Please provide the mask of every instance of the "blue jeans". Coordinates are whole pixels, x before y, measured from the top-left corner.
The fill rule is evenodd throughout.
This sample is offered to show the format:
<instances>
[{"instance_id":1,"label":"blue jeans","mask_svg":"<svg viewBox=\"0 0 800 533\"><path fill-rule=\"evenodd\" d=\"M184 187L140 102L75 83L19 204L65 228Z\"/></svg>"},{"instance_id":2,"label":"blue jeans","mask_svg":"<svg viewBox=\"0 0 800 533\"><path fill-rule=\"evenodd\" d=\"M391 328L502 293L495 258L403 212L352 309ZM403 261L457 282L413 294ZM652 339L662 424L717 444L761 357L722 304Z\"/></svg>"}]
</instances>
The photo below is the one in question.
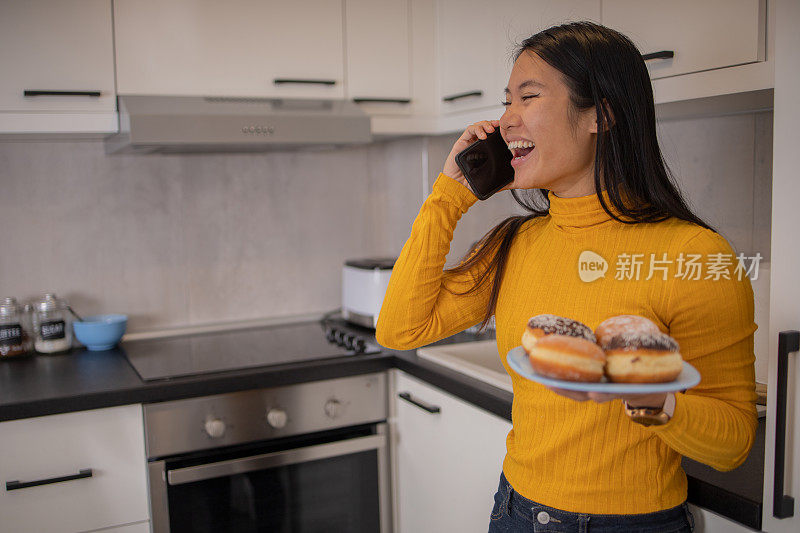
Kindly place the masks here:
<instances>
[{"instance_id":1,"label":"blue jeans","mask_svg":"<svg viewBox=\"0 0 800 533\"><path fill-rule=\"evenodd\" d=\"M516 533L520 532L551 533L573 532L580 533L690 533L694 530L694 520L686 503L666 510L643 514L624 515L575 513L564 511L536 503L523 497L513 489L502 473L498 490L494 497L495 501L490 520L489 533Z\"/></svg>"}]
</instances>

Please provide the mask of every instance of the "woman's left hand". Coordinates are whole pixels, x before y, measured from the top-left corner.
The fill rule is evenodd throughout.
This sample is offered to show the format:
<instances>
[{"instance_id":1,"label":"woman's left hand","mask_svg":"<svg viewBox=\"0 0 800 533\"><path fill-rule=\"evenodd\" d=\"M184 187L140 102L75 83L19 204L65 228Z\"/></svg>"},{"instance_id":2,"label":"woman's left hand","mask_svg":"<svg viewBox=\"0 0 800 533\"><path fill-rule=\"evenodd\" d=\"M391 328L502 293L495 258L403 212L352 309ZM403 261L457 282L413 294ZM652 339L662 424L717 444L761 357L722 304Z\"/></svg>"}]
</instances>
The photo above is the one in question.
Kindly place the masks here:
<instances>
[{"instance_id":1,"label":"woman's left hand","mask_svg":"<svg viewBox=\"0 0 800 533\"><path fill-rule=\"evenodd\" d=\"M575 391L550 387L546 387L550 390L562 396L578 401L584 401L591 400L601 404L612 400L619 399L623 400L633 407L647 407L659 409L663 407L668 393L640 394L614 394L594 392L589 392Z\"/></svg>"}]
</instances>

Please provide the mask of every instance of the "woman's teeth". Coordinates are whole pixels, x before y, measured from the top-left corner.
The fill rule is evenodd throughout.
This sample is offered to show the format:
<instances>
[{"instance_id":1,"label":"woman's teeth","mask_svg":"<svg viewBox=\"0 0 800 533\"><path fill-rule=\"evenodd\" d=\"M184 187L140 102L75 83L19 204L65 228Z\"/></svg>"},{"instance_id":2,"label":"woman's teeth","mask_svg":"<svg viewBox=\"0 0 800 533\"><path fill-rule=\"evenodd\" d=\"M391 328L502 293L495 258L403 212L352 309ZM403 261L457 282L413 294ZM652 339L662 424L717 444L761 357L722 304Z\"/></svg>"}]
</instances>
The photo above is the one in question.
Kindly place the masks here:
<instances>
[{"instance_id":1,"label":"woman's teeth","mask_svg":"<svg viewBox=\"0 0 800 533\"><path fill-rule=\"evenodd\" d=\"M520 160L526 156L532 151L535 146L534 142L526 141L513 141L507 144L508 148L512 153L514 159Z\"/></svg>"}]
</instances>

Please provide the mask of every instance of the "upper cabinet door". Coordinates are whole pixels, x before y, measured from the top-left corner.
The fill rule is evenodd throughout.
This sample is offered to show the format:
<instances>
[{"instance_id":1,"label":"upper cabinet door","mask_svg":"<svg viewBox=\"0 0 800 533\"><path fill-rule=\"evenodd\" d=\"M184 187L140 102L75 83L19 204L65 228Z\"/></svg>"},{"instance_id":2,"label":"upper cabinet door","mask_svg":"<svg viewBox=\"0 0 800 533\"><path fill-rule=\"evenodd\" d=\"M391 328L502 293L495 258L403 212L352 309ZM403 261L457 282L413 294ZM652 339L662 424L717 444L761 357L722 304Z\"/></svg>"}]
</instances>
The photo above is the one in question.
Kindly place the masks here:
<instances>
[{"instance_id":1,"label":"upper cabinet door","mask_svg":"<svg viewBox=\"0 0 800 533\"><path fill-rule=\"evenodd\" d=\"M387 113L408 112L410 106L403 102L411 99L411 94L409 5L408 0L346 0L345 9L346 52L347 62L347 96L362 102L377 114L383 111Z\"/></svg>"},{"instance_id":2,"label":"upper cabinet door","mask_svg":"<svg viewBox=\"0 0 800 533\"><path fill-rule=\"evenodd\" d=\"M439 45L439 94L441 109L444 113L454 112L490 106L499 102L500 95L494 94L497 58L495 37L492 31L496 17L496 8L493 3L482 0L439 0L437 20Z\"/></svg>"},{"instance_id":3,"label":"upper cabinet door","mask_svg":"<svg viewBox=\"0 0 800 533\"><path fill-rule=\"evenodd\" d=\"M497 46L498 78L498 93L500 98L508 81L513 63L513 55L519 45L527 38L549 27L575 21L590 21L599 23L601 14L600 0L501 0L496 3L498 27L496 31L499 41Z\"/></svg>"},{"instance_id":4,"label":"upper cabinet door","mask_svg":"<svg viewBox=\"0 0 800 533\"><path fill-rule=\"evenodd\" d=\"M673 52L673 58L656 58L647 61L652 79L656 79L761 61L765 59L766 28L766 0L676 0L669 2L661 2L654 0L605 0L603 4L602 23L621 32L634 41L643 55L665 52Z\"/></svg>"},{"instance_id":5,"label":"upper cabinet door","mask_svg":"<svg viewBox=\"0 0 800 533\"><path fill-rule=\"evenodd\" d=\"M116 107L114 80L114 65L110 0L1 0L0 5L0 107L0 112L113 112ZM25 91L40 91L44 94L25 96Z\"/></svg>"},{"instance_id":6,"label":"upper cabinet door","mask_svg":"<svg viewBox=\"0 0 800 533\"><path fill-rule=\"evenodd\" d=\"M232 0L225 2L186 0L116 0L114 4L114 20L117 66L117 85L119 94L147 94L248 97L344 97L342 14L342 0L310 0L300 3L276 1Z\"/></svg>"}]
</instances>

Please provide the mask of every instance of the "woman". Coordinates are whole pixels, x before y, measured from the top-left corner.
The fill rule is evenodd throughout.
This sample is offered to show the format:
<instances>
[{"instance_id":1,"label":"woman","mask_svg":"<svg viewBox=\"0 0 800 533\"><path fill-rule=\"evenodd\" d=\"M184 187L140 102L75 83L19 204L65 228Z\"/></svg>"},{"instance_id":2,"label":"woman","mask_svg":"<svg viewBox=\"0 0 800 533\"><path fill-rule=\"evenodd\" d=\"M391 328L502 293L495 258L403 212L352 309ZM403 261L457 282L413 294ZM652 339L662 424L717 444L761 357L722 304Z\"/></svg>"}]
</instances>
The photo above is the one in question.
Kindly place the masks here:
<instances>
[{"instance_id":1,"label":"woman","mask_svg":"<svg viewBox=\"0 0 800 533\"><path fill-rule=\"evenodd\" d=\"M754 439L757 417L755 412L752 290L729 244L690 210L671 181L657 142L652 88L641 54L624 35L592 23L573 23L544 30L521 43L506 90L505 111L499 121L485 121L470 125L456 142L431 193L423 205L395 267L375 332L379 343L394 349L412 349L440 339L495 316L500 357L518 345L529 317L546 312L578 320L593 328L610 316L628 313L647 317L679 342L683 358L699 370L703 379L698 387L679 393L618 396L547 389L508 370L514 385L511 430L489 531L531 531L534 525L549 531L692 531L692 518L686 506L687 481L679 463L683 455L721 470L733 469L745 460ZM531 214L508 218L488 233L456 268L443 270L455 225L476 199L454 161L454 155L498 127L514 153L513 196ZM607 261L608 269L604 276L580 279L579 258L587 250ZM628 414L628 408L649 408L645 421Z\"/></svg>"}]
</instances>

